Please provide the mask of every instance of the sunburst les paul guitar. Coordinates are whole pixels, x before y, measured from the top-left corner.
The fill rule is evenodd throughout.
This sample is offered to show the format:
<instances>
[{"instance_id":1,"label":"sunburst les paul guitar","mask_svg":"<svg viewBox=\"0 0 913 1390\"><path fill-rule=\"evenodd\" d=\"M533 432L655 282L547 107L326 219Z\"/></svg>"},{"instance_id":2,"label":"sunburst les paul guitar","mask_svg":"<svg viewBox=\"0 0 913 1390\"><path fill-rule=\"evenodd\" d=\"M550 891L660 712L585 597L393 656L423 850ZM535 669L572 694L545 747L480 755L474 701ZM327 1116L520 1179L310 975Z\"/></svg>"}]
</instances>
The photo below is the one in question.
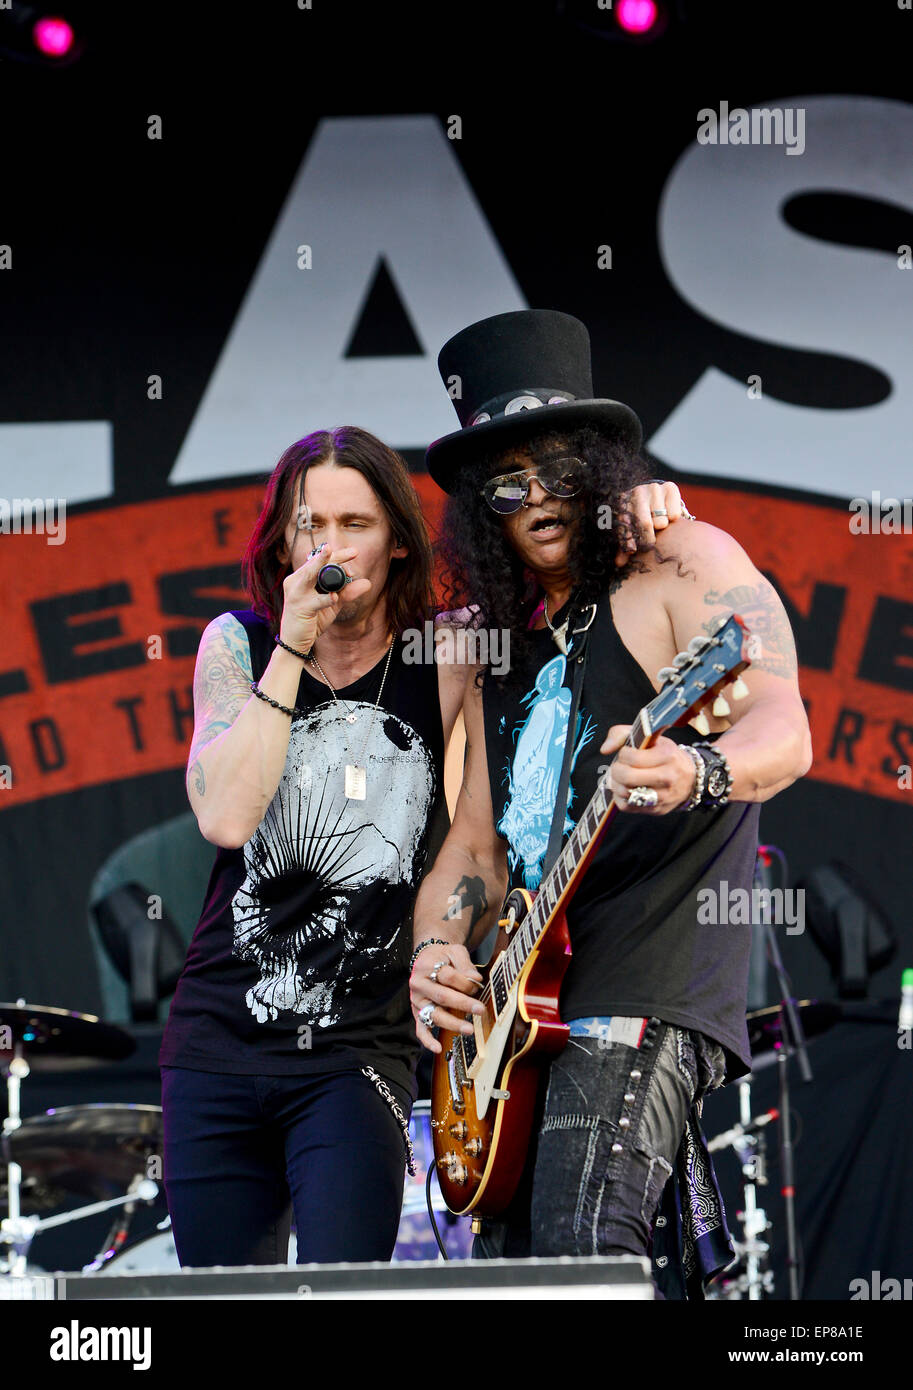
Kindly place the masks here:
<instances>
[{"instance_id":1,"label":"sunburst les paul guitar","mask_svg":"<svg viewBox=\"0 0 913 1390\"><path fill-rule=\"evenodd\" d=\"M565 913L585 871L617 811L605 775L536 894L518 888L509 893L500 912L498 937L478 996L486 1006L483 1015L467 1015L475 1028L472 1035L441 1030L432 1081L432 1133L437 1175L445 1201L452 1213L494 1217L502 1212L516 1191L530 1140L542 1064L565 1046L569 1031L557 1012L561 985L571 954ZM638 713L626 742L632 747L647 748L669 728L686 723L713 701L715 714L725 716L730 710L720 692L734 680L733 699L749 693L738 676L749 664L747 627L734 613L709 637L696 637L657 678L664 682L658 695Z\"/></svg>"}]
</instances>

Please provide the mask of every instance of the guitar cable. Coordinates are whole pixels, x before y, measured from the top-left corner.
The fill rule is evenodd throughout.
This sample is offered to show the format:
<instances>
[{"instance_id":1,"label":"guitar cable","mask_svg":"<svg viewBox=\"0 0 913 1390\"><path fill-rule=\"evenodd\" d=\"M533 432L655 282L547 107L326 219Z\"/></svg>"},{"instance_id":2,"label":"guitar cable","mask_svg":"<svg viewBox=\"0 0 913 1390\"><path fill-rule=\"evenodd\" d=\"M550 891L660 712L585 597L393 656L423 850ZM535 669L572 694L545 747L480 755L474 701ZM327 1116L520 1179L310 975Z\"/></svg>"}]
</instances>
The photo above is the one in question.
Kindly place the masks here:
<instances>
[{"instance_id":1,"label":"guitar cable","mask_svg":"<svg viewBox=\"0 0 913 1390\"><path fill-rule=\"evenodd\" d=\"M431 1184L432 1176L435 1170L435 1162L433 1158L428 1167L425 1184L426 1206L431 1225L441 1256L445 1261L449 1261L449 1256L440 1234L435 1217L431 1197Z\"/></svg>"}]
</instances>

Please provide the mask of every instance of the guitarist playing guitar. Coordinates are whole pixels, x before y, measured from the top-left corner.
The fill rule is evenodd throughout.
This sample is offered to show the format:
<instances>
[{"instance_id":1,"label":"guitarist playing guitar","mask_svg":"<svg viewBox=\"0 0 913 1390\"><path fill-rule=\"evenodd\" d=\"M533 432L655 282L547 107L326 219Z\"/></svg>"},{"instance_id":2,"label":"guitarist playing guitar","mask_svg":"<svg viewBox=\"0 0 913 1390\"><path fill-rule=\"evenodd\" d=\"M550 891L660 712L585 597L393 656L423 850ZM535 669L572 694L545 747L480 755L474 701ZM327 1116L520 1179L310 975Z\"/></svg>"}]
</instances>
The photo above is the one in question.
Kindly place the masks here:
<instances>
[{"instance_id":1,"label":"guitarist playing guitar","mask_svg":"<svg viewBox=\"0 0 913 1390\"><path fill-rule=\"evenodd\" d=\"M578 320L550 311L521 311L476 323L446 344L438 360L445 383L460 380L460 430L430 446L428 472L450 494L441 534L455 595L473 603L477 624L510 635L510 670L467 679L464 702L467 748L463 783L450 832L417 897L411 995L419 1040L437 1054L433 1108L438 1176L450 1206L481 1218L476 1253L484 1255L649 1254L656 1214L684 1143L689 1143L687 1171L701 1183L700 1214L681 1193L691 1293L727 1260L724 1218L694 1119L704 1092L750 1069L745 1017L750 928L705 905L753 883L759 805L808 771L812 752L789 623L776 593L731 536L699 521L658 532L656 548L618 570L615 556L628 544L621 495L643 476L638 417L617 401L592 398L587 331ZM546 858L567 741L569 778L559 839L569 835L554 875ZM500 933L487 979L476 969L468 952L499 922ZM587 646L578 710L573 710L573 673L585 639ZM668 689L682 693L669 716ZM737 675L750 662L747 691Z\"/></svg>"}]
</instances>

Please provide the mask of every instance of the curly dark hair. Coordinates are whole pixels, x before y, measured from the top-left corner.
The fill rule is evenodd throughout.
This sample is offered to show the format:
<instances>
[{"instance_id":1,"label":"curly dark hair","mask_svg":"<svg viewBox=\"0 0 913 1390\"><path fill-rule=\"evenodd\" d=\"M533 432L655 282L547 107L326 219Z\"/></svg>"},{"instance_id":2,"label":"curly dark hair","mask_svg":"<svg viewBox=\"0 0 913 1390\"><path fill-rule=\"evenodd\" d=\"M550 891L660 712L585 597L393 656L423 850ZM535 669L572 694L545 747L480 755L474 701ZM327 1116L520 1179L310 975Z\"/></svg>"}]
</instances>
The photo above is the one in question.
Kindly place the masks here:
<instances>
[{"instance_id":1,"label":"curly dark hair","mask_svg":"<svg viewBox=\"0 0 913 1390\"><path fill-rule=\"evenodd\" d=\"M330 431L316 431L293 444L283 452L269 479L261 511L242 559L242 574L254 611L268 620L272 634L278 633L283 603L283 583L291 567L279 558L286 526L297 502L301 480L308 469L328 462L357 471L367 480L385 511L396 538L408 548L406 557L392 559L386 592L391 626L397 634L410 627L420 626L433 610L433 556L418 497L401 456L367 431L354 426L342 426Z\"/></svg>"},{"instance_id":2,"label":"curly dark hair","mask_svg":"<svg viewBox=\"0 0 913 1390\"><path fill-rule=\"evenodd\" d=\"M503 444L496 451L481 453L460 475L446 504L437 547L442 568L441 589L445 607L456 609L476 605L475 625L510 630L512 665L523 665L529 646L528 623L543 595L533 576L507 542L500 519L479 494L485 480L518 465L506 463ZM565 434L547 434L536 439L528 446L533 464L560 449L587 462L584 487L573 501L577 523L569 537L568 568L581 604L595 601L642 566L633 556L620 570L614 563L625 528L624 494L651 477L649 464L591 426Z\"/></svg>"}]
</instances>

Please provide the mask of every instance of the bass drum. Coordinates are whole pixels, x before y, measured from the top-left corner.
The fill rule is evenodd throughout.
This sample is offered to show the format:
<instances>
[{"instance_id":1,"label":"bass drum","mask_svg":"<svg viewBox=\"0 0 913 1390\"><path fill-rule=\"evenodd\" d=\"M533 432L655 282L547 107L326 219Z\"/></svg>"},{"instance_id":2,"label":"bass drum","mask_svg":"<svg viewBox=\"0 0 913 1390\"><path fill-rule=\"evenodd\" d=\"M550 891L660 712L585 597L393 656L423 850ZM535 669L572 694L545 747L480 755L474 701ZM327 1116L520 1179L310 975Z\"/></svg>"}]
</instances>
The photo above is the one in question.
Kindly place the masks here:
<instances>
[{"instance_id":1,"label":"bass drum","mask_svg":"<svg viewBox=\"0 0 913 1390\"><path fill-rule=\"evenodd\" d=\"M406 1177L401 1218L392 1263L441 1259L426 1209L425 1184L427 1169L433 1161L433 1150L429 1101L419 1101L414 1106L409 1127L415 1158L415 1177ZM156 1232L138 1239L110 1258L98 1272L99 1277L128 1274L175 1273L180 1269L169 1219ZM468 1217L456 1217L449 1212L436 1184L432 1182L431 1197L439 1232L450 1259L469 1258L472 1238ZM298 1255L294 1230L289 1243L288 1263L294 1266Z\"/></svg>"},{"instance_id":2,"label":"bass drum","mask_svg":"<svg viewBox=\"0 0 913 1390\"><path fill-rule=\"evenodd\" d=\"M111 1275L179 1273L180 1269L169 1218L163 1224L164 1228L146 1236L140 1237L112 1256L97 1272L98 1277Z\"/></svg>"}]
</instances>

